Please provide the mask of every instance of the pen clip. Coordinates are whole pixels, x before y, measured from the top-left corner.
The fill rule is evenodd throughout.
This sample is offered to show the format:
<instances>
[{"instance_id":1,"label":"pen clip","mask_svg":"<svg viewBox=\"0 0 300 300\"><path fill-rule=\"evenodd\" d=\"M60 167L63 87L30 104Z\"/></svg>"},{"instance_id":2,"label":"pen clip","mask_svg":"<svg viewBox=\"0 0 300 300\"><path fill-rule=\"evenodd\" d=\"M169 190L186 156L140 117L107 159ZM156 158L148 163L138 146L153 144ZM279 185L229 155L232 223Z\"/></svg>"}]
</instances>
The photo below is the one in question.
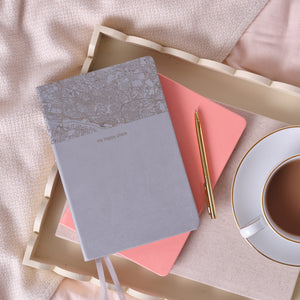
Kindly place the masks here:
<instances>
[{"instance_id":1,"label":"pen clip","mask_svg":"<svg viewBox=\"0 0 300 300\"><path fill-rule=\"evenodd\" d=\"M210 216L212 217L212 214L209 200L208 193L206 185L206 183L203 184L206 198L207 202L207 209Z\"/></svg>"}]
</instances>

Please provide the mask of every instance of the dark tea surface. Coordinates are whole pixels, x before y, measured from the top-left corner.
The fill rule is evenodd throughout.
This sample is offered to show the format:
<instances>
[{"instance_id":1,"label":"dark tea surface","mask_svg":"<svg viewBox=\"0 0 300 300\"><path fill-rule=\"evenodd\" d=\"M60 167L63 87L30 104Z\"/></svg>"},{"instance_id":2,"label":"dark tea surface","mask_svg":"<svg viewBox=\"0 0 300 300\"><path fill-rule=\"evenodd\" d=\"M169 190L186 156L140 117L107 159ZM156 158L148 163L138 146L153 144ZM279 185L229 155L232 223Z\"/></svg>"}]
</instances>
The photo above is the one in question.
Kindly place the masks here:
<instances>
[{"instance_id":1,"label":"dark tea surface","mask_svg":"<svg viewBox=\"0 0 300 300\"><path fill-rule=\"evenodd\" d=\"M300 236L300 158L289 162L280 167L272 176L266 188L265 195L266 207L271 218L276 225L288 233L293 235Z\"/></svg>"}]
</instances>

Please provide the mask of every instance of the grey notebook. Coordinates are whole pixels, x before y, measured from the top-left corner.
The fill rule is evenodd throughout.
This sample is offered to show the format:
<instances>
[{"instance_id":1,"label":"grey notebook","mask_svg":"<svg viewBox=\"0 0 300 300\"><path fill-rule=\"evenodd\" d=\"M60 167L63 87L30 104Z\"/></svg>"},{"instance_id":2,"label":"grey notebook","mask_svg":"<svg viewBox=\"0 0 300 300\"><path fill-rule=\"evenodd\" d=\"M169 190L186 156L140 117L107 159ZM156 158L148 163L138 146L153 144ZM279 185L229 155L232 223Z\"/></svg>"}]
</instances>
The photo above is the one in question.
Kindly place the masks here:
<instances>
[{"instance_id":1,"label":"grey notebook","mask_svg":"<svg viewBox=\"0 0 300 300\"><path fill-rule=\"evenodd\" d=\"M37 88L57 164L78 235L85 260L90 260L196 229L199 225L199 218L182 160L155 65L152 57L143 57L131 61L43 86Z\"/></svg>"}]
</instances>

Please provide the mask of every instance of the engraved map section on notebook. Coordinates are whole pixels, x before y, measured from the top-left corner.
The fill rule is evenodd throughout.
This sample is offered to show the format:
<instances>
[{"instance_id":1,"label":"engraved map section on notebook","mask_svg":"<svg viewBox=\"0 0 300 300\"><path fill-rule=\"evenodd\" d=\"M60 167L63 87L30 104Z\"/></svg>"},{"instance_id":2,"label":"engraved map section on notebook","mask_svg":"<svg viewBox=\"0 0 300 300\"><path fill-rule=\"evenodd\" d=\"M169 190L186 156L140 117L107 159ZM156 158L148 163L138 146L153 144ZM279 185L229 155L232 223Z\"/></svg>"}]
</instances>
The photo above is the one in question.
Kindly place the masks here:
<instances>
[{"instance_id":1,"label":"engraved map section on notebook","mask_svg":"<svg viewBox=\"0 0 300 300\"><path fill-rule=\"evenodd\" d=\"M70 139L93 133L101 130L166 112L167 108L163 95L153 59L150 57L143 57L130 62L131 63L125 63L71 78L58 82L52 83L50 89L47 85L38 88L39 93L43 93L42 109L47 119L47 126L50 133L50 137L51 143L58 143Z\"/></svg>"}]
</instances>

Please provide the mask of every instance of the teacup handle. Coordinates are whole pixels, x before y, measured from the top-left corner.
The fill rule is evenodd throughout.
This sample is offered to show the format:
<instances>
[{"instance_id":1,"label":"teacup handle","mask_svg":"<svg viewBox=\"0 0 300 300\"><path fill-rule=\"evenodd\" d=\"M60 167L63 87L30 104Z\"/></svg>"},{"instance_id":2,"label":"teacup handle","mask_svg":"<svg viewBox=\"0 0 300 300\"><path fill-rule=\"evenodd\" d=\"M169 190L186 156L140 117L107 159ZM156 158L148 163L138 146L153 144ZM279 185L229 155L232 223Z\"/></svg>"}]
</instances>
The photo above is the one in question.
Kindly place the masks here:
<instances>
[{"instance_id":1,"label":"teacup handle","mask_svg":"<svg viewBox=\"0 0 300 300\"><path fill-rule=\"evenodd\" d=\"M246 239L254 235L265 228L266 224L263 217L262 216L258 216L258 217L249 222L247 225L242 228L240 228L240 233L244 239L245 237Z\"/></svg>"}]
</instances>

